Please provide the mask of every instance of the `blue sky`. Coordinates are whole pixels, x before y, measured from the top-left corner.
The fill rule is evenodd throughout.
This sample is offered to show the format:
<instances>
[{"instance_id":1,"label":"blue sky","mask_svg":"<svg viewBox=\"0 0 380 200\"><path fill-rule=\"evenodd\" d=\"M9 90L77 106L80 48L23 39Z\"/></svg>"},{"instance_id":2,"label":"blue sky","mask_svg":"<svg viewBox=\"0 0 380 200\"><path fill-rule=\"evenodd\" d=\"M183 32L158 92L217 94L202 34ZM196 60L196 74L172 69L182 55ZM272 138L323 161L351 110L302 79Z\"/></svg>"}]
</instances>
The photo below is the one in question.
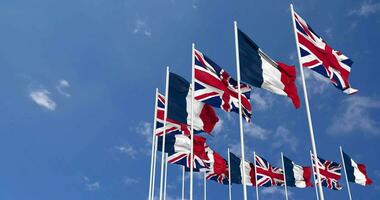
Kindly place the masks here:
<instances>
[{"instance_id":1,"label":"blue sky","mask_svg":"<svg viewBox=\"0 0 380 200\"><path fill-rule=\"evenodd\" d=\"M117 0L70 0L62 1L40 0L33 1L11 0L1 0L0 5L0 62L1 66L0 85L1 94L0 109L0 199L36 200L53 199L94 199L145 199L148 194L150 138L153 117L154 91L157 86L163 92L166 65L171 66L171 70L190 79L191 42L195 42L197 48L235 76L235 65L233 31L233 20L237 20L240 28L244 31L267 53L273 58L293 65L298 64L289 9L289 1L255 1L153 0L139 1ZM378 1L362 0L337 1L295 0L294 4L296 11L333 47L342 51L354 61L350 78L352 86L359 89L359 93L353 96L346 96L315 74L306 73L318 151L321 157L340 162L339 144L356 160L367 164L369 176L376 182L368 188L351 184L352 193L354 198L376 199L380 194L380 163L379 159L380 115L379 70L378 66L380 23L380 5ZM295 110L287 99L256 88L252 95L254 119L252 124L246 124L246 157L252 160L254 150L273 164L280 164L280 151L301 165L309 165L310 142L303 99L299 110ZM235 153L239 152L238 116L234 113L228 114L218 111L221 121L213 137L207 137L209 145L225 157L229 146ZM172 200L180 197L180 170L178 166L169 166L168 195ZM228 199L227 187L209 181L208 188L208 199ZM290 189L292 199L314 199L314 189ZM281 199L282 188L259 189L263 199ZM331 199L343 199L348 197L344 188L341 192L325 190L325 197ZM198 175L195 184L195 198L200 199L202 195L202 183ZM242 188L238 185L233 185L233 197L241 199ZM254 198L254 188L248 188L250 200ZM302 98L303 93L298 79L298 91Z\"/></svg>"}]
</instances>

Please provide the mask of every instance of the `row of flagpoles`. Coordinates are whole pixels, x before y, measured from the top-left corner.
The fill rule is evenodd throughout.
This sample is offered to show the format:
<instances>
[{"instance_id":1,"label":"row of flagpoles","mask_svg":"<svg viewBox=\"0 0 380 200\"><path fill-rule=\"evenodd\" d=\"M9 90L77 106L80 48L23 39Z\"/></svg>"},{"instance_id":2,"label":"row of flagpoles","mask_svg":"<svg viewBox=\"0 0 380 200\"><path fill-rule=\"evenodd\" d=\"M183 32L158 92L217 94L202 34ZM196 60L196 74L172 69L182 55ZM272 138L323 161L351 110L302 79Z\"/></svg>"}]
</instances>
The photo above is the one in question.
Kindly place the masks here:
<instances>
[{"instance_id":1,"label":"row of flagpoles","mask_svg":"<svg viewBox=\"0 0 380 200\"><path fill-rule=\"evenodd\" d=\"M185 172L187 167L190 172L189 199L193 200L193 172L197 167L194 155L194 133L201 131L210 132L217 121L217 117L210 129L205 122L201 123L204 127L199 128L199 121L195 116L207 111L207 116L211 119L216 114L205 107L210 105L228 111L239 112L239 123L242 167L241 168L243 191L243 199L247 200L247 187L244 142L243 115L247 121L250 119L251 111L249 100L250 85L268 90L276 94L287 96L291 99L297 109L299 105L299 100L294 81L296 76L294 68L273 60L262 51L246 34L239 30L235 20L234 25L234 34L237 77L236 84L226 71L222 69L205 56L195 49L196 45L192 44L192 62L191 83L187 83L190 89L174 94L179 95L184 94L191 97L190 102L176 105L169 103L174 93L169 93L172 88L170 78L178 82L178 86L181 81L186 84L186 80L170 72L167 66L166 73L165 96L160 96L156 88L155 110L152 139L152 152L150 171L149 199L154 200L157 154L157 150L161 149L159 200L166 200L167 164L172 158L168 158L166 145L168 134L174 130L178 130L185 134L190 136L189 166L185 165L182 170L182 199L184 199ZM294 10L292 5L290 5L299 63L311 144L312 154L312 165L320 162L318 157L316 144L314 136L312 118L309 106L308 96L303 67L309 68L329 78L335 87L350 95L358 90L351 88L348 82L348 77L352 61L339 52L334 50L324 42ZM223 86L209 82L215 89L225 90L223 94L218 94L203 84L197 75L196 73L204 72L221 82ZM317 199L324 200L321 177L320 168L315 166L315 173L316 191ZM174 116L173 109L169 110L169 107L179 105L186 108L175 107L177 109L186 109L185 120L180 119L168 118L168 113ZM228 149L228 171L229 197L231 200L231 172L230 153ZM159 115L162 124L161 133L157 134L158 120ZM204 199L206 199L206 171L204 177ZM286 175L284 170L284 179L286 199L288 198L287 194ZM275 72L268 77L268 66L273 68ZM252 60L252 55L256 56L261 60L259 64ZM159 111L157 105L159 101L165 102ZM251 77L256 73L261 70L261 77ZM256 181L256 199L259 199L257 180ZM228 102L225 98L225 93L230 94ZM281 152L283 167L285 171L284 158ZM201 89L208 91L199 96ZM256 153L254 167L256 179ZM347 188L349 188L346 170L345 168ZM241 83L242 78L249 85ZM221 99L214 100L215 95ZM203 98L211 93L214 95ZM241 57L244 61L241 67ZM195 68L201 65L205 68ZM348 191L350 199L352 194ZM325 70L322 74L320 69ZM190 104L189 108L186 103Z\"/></svg>"}]
</instances>

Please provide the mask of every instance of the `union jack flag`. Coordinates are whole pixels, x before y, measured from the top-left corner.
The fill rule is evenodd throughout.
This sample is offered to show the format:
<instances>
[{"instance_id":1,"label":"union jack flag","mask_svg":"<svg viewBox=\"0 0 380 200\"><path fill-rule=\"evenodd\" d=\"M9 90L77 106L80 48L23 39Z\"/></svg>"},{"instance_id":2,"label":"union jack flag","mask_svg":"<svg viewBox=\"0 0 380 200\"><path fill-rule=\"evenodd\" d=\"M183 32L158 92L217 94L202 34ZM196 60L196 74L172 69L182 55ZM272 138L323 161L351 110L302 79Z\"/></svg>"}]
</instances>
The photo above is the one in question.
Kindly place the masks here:
<instances>
[{"instance_id":1,"label":"union jack flag","mask_svg":"<svg viewBox=\"0 0 380 200\"><path fill-rule=\"evenodd\" d=\"M210 59L197 50L194 50L195 60L195 99L199 101L203 102L212 106L220 108L228 112L234 112L239 113L238 86L237 81L232 78L225 70L220 67ZM251 87L245 84L241 84L241 95L242 113L244 118L245 116L246 122L250 120L252 112L250 101L250 95Z\"/></svg>"},{"instance_id":2,"label":"union jack flag","mask_svg":"<svg viewBox=\"0 0 380 200\"><path fill-rule=\"evenodd\" d=\"M257 182L257 186L271 187L272 186L280 186L284 185L284 176L283 169L276 167L274 167L270 164L263 158L257 155L255 157L256 176Z\"/></svg>"},{"instance_id":3,"label":"union jack flag","mask_svg":"<svg viewBox=\"0 0 380 200\"><path fill-rule=\"evenodd\" d=\"M339 51L333 49L319 36L315 33L311 27L307 24L305 20L300 17L295 11L294 13L294 17L296 29L296 35L298 43L299 50L301 56L300 61L303 67L309 68L318 73L330 79L333 85L347 94L352 94L357 92L358 90L351 88L349 81L349 77L353 61Z\"/></svg>"},{"instance_id":4,"label":"union jack flag","mask_svg":"<svg viewBox=\"0 0 380 200\"><path fill-rule=\"evenodd\" d=\"M207 152L208 152L209 163L209 167L205 170L207 180L213 180L219 183L224 184L228 184L229 180L228 175L228 170L227 161L220 155L209 148L208 148Z\"/></svg>"},{"instance_id":5,"label":"union jack flag","mask_svg":"<svg viewBox=\"0 0 380 200\"><path fill-rule=\"evenodd\" d=\"M343 186L340 186L338 181L341 177L341 164L331 161L325 160L321 158L318 157L318 166L321 178L321 180L322 186L335 190L341 190ZM316 181L317 179L316 168L315 164L314 155L312 155L313 169L316 176Z\"/></svg>"}]
</instances>

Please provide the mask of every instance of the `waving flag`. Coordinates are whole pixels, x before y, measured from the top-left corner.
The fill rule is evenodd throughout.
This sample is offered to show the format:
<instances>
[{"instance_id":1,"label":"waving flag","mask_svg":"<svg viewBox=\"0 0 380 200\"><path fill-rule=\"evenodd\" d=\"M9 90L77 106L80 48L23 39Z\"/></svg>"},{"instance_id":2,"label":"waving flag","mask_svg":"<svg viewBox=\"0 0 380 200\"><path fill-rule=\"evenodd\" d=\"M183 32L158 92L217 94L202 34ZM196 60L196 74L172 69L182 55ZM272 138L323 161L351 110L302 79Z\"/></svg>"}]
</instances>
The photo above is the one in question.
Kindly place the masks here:
<instances>
[{"instance_id":1,"label":"waving flag","mask_svg":"<svg viewBox=\"0 0 380 200\"><path fill-rule=\"evenodd\" d=\"M172 135L166 135L165 142L165 152L168 153L168 162L174 164L182 165L186 167L186 168L190 168L191 162L191 141L190 137L185 135L179 134L175 135L171 134ZM193 147L194 153L194 169L198 170L203 169L208 167L207 163L209 162L206 150L207 146L206 143L206 139L203 137L194 135L194 143ZM162 141L163 143L162 137L158 137L158 151L162 151Z\"/></svg>"},{"instance_id":2,"label":"waving flag","mask_svg":"<svg viewBox=\"0 0 380 200\"><path fill-rule=\"evenodd\" d=\"M365 186L372 184L373 182L368 176L366 170L366 166L363 164L358 164L349 156L344 152L342 150L345 165L348 181L351 182L359 184Z\"/></svg>"},{"instance_id":3,"label":"waving flag","mask_svg":"<svg viewBox=\"0 0 380 200\"><path fill-rule=\"evenodd\" d=\"M234 112L239 113L239 109L238 88L237 81L232 78L225 70L220 67L210 59L199 51L196 49L194 53L195 57L195 64L194 68L195 74L195 99L210 105L214 107L220 108L228 112ZM241 84L241 92L242 90L241 98L243 117L248 121L250 120L252 112L250 101L250 95L251 87L245 84Z\"/></svg>"},{"instance_id":4,"label":"waving flag","mask_svg":"<svg viewBox=\"0 0 380 200\"><path fill-rule=\"evenodd\" d=\"M228 170L227 161L220 155L214 151L213 150L209 150L208 153L208 157L210 161L209 166L209 168L205 170L207 180L213 180L219 183L224 184L228 184L229 180L228 175Z\"/></svg>"},{"instance_id":5,"label":"waving flag","mask_svg":"<svg viewBox=\"0 0 380 200\"><path fill-rule=\"evenodd\" d=\"M239 157L230 152L230 166L231 179L231 183L240 184L244 183L242 179L244 175L243 174L242 165L243 167L244 165L246 174L245 175L246 185L251 186L255 186L255 180L254 165L246 161L243 163Z\"/></svg>"},{"instance_id":6,"label":"waving flag","mask_svg":"<svg viewBox=\"0 0 380 200\"><path fill-rule=\"evenodd\" d=\"M282 186L284 183L284 174L282 169L277 167L274 167L270 164L263 158L257 155L255 156L255 160L257 179L257 186L271 187L272 186Z\"/></svg>"},{"instance_id":7,"label":"waving flag","mask_svg":"<svg viewBox=\"0 0 380 200\"><path fill-rule=\"evenodd\" d=\"M168 113L167 118L179 122L183 124L191 124L191 100L192 102L190 83L180 76L171 72L169 75L169 86L168 109ZM194 103L194 130L199 131L204 131L208 133L212 133L211 132L218 121L219 120L214 110L211 106L195 100Z\"/></svg>"},{"instance_id":8,"label":"waving flag","mask_svg":"<svg viewBox=\"0 0 380 200\"><path fill-rule=\"evenodd\" d=\"M265 89L271 92L279 95L288 96L292 101L295 107L298 108L300 107L300 102L295 83L296 77L296 70L294 66L289 66L283 63L274 61L261 50L246 34L239 30L238 31L239 54L240 62L241 80L253 86Z\"/></svg>"},{"instance_id":9,"label":"waving flag","mask_svg":"<svg viewBox=\"0 0 380 200\"><path fill-rule=\"evenodd\" d=\"M319 36L315 33L311 27L307 24L305 20L300 17L295 11L294 13L294 17L296 29L296 36L298 41L298 45L301 57L300 60L302 66L311 69L316 72L330 79L330 80L333 85L347 94L352 94L357 92L358 90L351 88L349 81L349 77L353 61L339 51L333 49Z\"/></svg>"},{"instance_id":10,"label":"waving flag","mask_svg":"<svg viewBox=\"0 0 380 200\"><path fill-rule=\"evenodd\" d=\"M286 176L286 182L287 186L292 187L304 188L313 186L310 180L311 176L311 167L304 167L296 164L291 160L287 157L283 156L285 172Z\"/></svg>"},{"instance_id":11,"label":"waving flag","mask_svg":"<svg viewBox=\"0 0 380 200\"><path fill-rule=\"evenodd\" d=\"M322 159L318 157L318 164L317 164L320 173L322 186L335 190L341 190L343 186L340 186L338 181L341 177L341 164L335 162ZM312 158L313 166L316 176L316 168L315 170L316 165L314 159L314 155L312 155ZM318 180L317 177L314 179Z\"/></svg>"}]
</instances>

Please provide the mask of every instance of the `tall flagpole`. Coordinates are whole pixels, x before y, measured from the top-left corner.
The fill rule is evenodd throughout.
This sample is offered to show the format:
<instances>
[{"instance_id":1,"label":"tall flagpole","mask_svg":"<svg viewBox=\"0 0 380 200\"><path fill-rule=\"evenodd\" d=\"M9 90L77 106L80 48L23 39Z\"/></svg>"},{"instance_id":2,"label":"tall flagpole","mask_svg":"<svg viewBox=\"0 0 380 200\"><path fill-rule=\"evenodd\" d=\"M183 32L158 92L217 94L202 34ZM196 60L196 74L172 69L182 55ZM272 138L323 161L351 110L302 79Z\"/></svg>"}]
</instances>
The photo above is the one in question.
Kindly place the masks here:
<instances>
[{"instance_id":1,"label":"tall flagpole","mask_svg":"<svg viewBox=\"0 0 380 200\"><path fill-rule=\"evenodd\" d=\"M247 192L245 176L246 174L245 163L244 142L243 125L242 112L241 99L241 95L240 76L240 61L239 54L238 35L237 23L238 22L234 21L235 45L236 67L237 71L237 78L238 90L239 110L239 119L240 133L241 153L242 158L244 165L243 163L242 171L244 175L243 176L243 194L244 200L247 200Z\"/></svg>"},{"instance_id":2,"label":"tall flagpole","mask_svg":"<svg viewBox=\"0 0 380 200\"><path fill-rule=\"evenodd\" d=\"M345 162L343 155L342 147L340 145L340 150L341 158L343 163L344 173L345 171L345 176L347 187L349 198L351 200L352 200L352 198L349 184L347 174Z\"/></svg>"},{"instance_id":3,"label":"tall flagpole","mask_svg":"<svg viewBox=\"0 0 380 200\"><path fill-rule=\"evenodd\" d=\"M207 187L206 176L206 172L204 172L204 200L207 200Z\"/></svg>"},{"instance_id":4,"label":"tall flagpole","mask_svg":"<svg viewBox=\"0 0 380 200\"><path fill-rule=\"evenodd\" d=\"M284 175L285 190L285 199L288 200L288 196L287 185L286 176L286 172L284 164L284 161L283 152L281 152L281 156L282 164Z\"/></svg>"},{"instance_id":5,"label":"tall flagpole","mask_svg":"<svg viewBox=\"0 0 380 200\"><path fill-rule=\"evenodd\" d=\"M164 193L163 197L164 195L163 199L166 200L167 194L166 196L167 182L167 168L168 164L167 159L168 155L169 154L165 153L165 170L164 185Z\"/></svg>"},{"instance_id":6,"label":"tall flagpole","mask_svg":"<svg viewBox=\"0 0 380 200\"><path fill-rule=\"evenodd\" d=\"M184 190L185 180L185 166L182 166L182 196L181 194L182 198L180 199L184 200L184 192L185 188Z\"/></svg>"},{"instance_id":7,"label":"tall flagpole","mask_svg":"<svg viewBox=\"0 0 380 200\"><path fill-rule=\"evenodd\" d=\"M319 200L318 190L317 187L317 183L315 177L315 172L313 162L312 153L310 150L310 155L311 167L313 175L314 185L315 190L316 194L317 200Z\"/></svg>"},{"instance_id":8,"label":"tall flagpole","mask_svg":"<svg viewBox=\"0 0 380 200\"><path fill-rule=\"evenodd\" d=\"M163 200L163 193L164 175L165 156L165 145L166 139L165 141L166 135L166 126L167 114L168 106L169 80L169 67L167 67L166 70L166 76L165 95L165 105L164 120L163 129L164 127L163 134L162 143L161 162L161 168L160 185L160 189L159 200Z\"/></svg>"},{"instance_id":9,"label":"tall flagpole","mask_svg":"<svg viewBox=\"0 0 380 200\"><path fill-rule=\"evenodd\" d=\"M154 198L155 188L155 182L156 170L157 154L158 141L157 136L155 136L154 145L155 145L154 148L154 154L153 169L152 185L152 187L151 200L155 199Z\"/></svg>"},{"instance_id":10,"label":"tall flagpole","mask_svg":"<svg viewBox=\"0 0 380 200\"><path fill-rule=\"evenodd\" d=\"M295 23L293 6L294 5L290 4L292 18L293 24L293 29L296 42L297 54L298 54L299 66L301 74L302 85L303 85L304 96L306 108L308 123L310 134L311 141L313 154L314 154L314 159L315 163L319 163L317 161L318 156L314 137L314 133L313 128L311 116L307 91L306 84L304 76L303 68L301 64L300 57L301 59L298 43L298 39L296 31L296 25ZM319 194L321 200L324 200L323 190L321 184L318 184ZM317 179L319 183L321 182L320 171L318 167L316 167Z\"/></svg>"},{"instance_id":11,"label":"tall flagpole","mask_svg":"<svg viewBox=\"0 0 380 200\"><path fill-rule=\"evenodd\" d=\"M153 185L153 176L155 175L153 171L155 147L155 142L156 138L155 136L156 122L157 108L157 104L158 88L156 88L155 93L155 101L154 112L154 116L152 136L152 141L151 158L150 174L149 191L149 195L148 199L152 200L152 194L154 190Z\"/></svg>"},{"instance_id":12,"label":"tall flagpole","mask_svg":"<svg viewBox=\"0 0 380 200\"><path fill-rule=\"evenodd\" d=\"M195 91L194 76L195 76L194 71L195 59L194 57L195 45L196 44L192 43L192 67L191 94L191 142L190 165L190 200L193 200L193 171L194 159L193 150L194 132L194 89Z\"/></svg>"},{"instance_id":13,"label":"tall flagpole","mask_svg":"<svg viewBox=\"0 0 380 200\"><path fill-rule=\"evenodd\" d=\"M231 170L230 155L230 150L228 147L228 170L229 184L229 188L228 186L229 190L229 200L232 200L232 196L231 183Z\"/></svg>"},{"instance_id":14,"label":"tall flagpole","mask_svg":"<svg viewBox=\"0 0 380 200\"><path fill-rule=\"evenodd\" d=\"M256 162L256 154L254 150L254 165L255 179L256 194L256 200L259 200L259 195L258 188L257 177Z\"/></svg>"}]
</instances>

